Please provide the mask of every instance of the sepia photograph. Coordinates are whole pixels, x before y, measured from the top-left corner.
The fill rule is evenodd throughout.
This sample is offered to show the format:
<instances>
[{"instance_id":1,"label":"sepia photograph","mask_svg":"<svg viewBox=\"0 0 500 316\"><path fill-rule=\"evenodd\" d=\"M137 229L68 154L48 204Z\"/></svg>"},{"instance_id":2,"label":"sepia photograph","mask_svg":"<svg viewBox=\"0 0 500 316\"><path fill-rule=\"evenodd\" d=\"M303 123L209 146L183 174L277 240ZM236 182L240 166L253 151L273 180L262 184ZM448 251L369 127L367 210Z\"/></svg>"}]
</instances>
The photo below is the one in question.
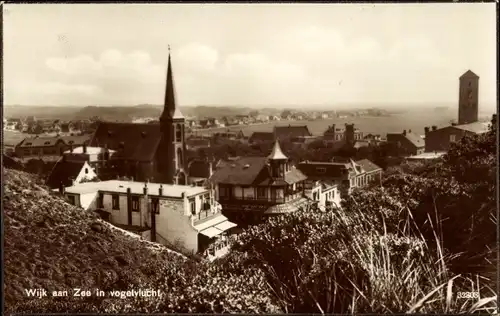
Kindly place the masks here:
<instances>
[{"instance_id":1,"label":"sepia photograph","mask_svg":"<svg viewBox=\"0 0 500 316\"><path fill-rule=\"evenodd\" d=\"M2 169L2 227L3 315L61 313L66 315L139 313L146 314L471 314L498 315L499 263L497 9L497 3L176 3L0 4L1 39Z\"/></svg>"}]
</instances>

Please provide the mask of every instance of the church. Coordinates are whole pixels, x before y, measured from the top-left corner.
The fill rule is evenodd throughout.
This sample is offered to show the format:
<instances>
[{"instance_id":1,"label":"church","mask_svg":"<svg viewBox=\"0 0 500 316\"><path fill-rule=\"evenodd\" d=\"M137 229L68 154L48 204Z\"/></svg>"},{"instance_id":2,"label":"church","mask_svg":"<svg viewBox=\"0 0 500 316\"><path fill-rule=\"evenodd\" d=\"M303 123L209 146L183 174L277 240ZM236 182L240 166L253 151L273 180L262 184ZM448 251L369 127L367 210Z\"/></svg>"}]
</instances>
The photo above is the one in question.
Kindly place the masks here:
<instances>
[{"instance_id":1,"label":"church","mask_svg":"<svg viewBox=\"0 0 500 316\"><path fill-rule=\"evenodd\" d=\"M140 124L132 123L100 122L90 141L89 146L102 148L102 152L99 160L98 173L101 180L115 179L123 177L136 181L147 181L159 183L187 185L186 163L185 118L177 107L171 58L169 51L164 107L158 124Z\"/></svg>"}]
</instances>

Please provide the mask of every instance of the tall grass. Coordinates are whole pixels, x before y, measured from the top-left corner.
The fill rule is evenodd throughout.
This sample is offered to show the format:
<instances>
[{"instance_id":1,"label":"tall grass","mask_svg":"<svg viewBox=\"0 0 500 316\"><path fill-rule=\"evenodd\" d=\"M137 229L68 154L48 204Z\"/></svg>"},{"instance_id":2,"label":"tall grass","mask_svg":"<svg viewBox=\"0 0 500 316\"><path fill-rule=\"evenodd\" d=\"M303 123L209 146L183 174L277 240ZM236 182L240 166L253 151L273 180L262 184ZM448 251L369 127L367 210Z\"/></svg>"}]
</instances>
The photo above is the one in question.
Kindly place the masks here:
<instances>
[{"instance_id":1,"label":"tall grass","mask_svg":"<svg viewBox=\"0 0 500 316\"><path fill-rule=\"evenodd\" d=\"M291 214L270 224L263 224L265 231L282 231L281 240L270 242L277 235L266 236L259 233L263 229L255 229L247 243L253 245L251 254L266 276L268 286L278 305L286 312L347 313L480 313L497 314L496 292L483 283L484 278L478 275L455 275L448 269L448 264L456 255L447 253L443 248L441 227L433 227L435 240L430 242L423 237L408 208L402 207L398 210L400 218L407 218L394 226L387 216L390 212L381 211L381 226L368 214L357 208L328 211L320 214ZM458 292L469 292L480 293L477 298L460 298ZM284 255L283 249L294 242L298 252ZM294 237L290 234L301 236L304 232L308 236ZM290 229L290 233L283 232Z\"/></svg>"}]
</instances>

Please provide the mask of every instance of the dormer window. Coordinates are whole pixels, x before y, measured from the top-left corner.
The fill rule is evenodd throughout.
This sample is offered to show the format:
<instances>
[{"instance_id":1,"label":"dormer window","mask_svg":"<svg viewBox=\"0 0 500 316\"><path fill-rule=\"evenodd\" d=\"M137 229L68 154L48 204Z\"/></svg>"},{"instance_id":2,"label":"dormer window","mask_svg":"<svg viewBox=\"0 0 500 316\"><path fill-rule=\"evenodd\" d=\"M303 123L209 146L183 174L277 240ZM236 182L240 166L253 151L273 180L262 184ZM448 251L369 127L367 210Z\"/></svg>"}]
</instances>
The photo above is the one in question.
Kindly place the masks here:
<instances>
[{"instance_id":1,"label":"dormer window","mask_svg":"<svg viewBox=\"0 0 500 316\"><path fill-rule=\"evenodd\" d=\"M75 141L72 140L68 141L68 144L73 144L74 142Z\"/></svg>"},{"instance_id":2,"label":"dormer window","mask_svg":"<svg viewBox=\"0 0 500 316\"><path fill-rule=\"evenodd\" d=\"M46 141L45 143L44 141L44 145L50 145L50 141Z\"/></svg>"},{"instance_id":3,"label":"dormer window","mask_svg":"<svg viewBox=\"0 0 500 316\"><path fill-rule=\"evenodd\" d=\"M30 146L33 144L30 142L29 142L24 145Z\"/></svg>"}]
</instances>

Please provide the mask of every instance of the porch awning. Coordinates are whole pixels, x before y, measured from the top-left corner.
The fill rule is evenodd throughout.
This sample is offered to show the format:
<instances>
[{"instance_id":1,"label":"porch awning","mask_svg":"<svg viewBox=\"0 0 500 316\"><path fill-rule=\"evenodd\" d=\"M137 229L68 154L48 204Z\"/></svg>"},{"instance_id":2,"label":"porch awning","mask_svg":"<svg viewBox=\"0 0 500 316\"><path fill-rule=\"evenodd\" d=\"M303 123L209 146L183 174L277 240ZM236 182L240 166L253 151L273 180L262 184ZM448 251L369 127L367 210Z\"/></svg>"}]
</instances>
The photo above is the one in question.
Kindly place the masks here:
<instances>
[{"instance_id":1,"label":"porch awning","mask_svg":"<svg viewBox=\"0 0 500 316\"><path fill-rule=\"evenodd\" d=\"M200 233L210 238L212 238L222 233L223 231L218 229L214 227L210 227L206 229L201 231Z\"/></svg>"},{"instance_id":2,"label":"porch awning","mask_svg":"<svg viewBox=\"0 0 500 316\"><path fill-rule=\"evenodd\" d=\"M215 226L215 228L220 229L218 230L224 231L229 230L229 229L237 226L236 224L229 221L225 221Z\"/></svg>"}]
</instances>

